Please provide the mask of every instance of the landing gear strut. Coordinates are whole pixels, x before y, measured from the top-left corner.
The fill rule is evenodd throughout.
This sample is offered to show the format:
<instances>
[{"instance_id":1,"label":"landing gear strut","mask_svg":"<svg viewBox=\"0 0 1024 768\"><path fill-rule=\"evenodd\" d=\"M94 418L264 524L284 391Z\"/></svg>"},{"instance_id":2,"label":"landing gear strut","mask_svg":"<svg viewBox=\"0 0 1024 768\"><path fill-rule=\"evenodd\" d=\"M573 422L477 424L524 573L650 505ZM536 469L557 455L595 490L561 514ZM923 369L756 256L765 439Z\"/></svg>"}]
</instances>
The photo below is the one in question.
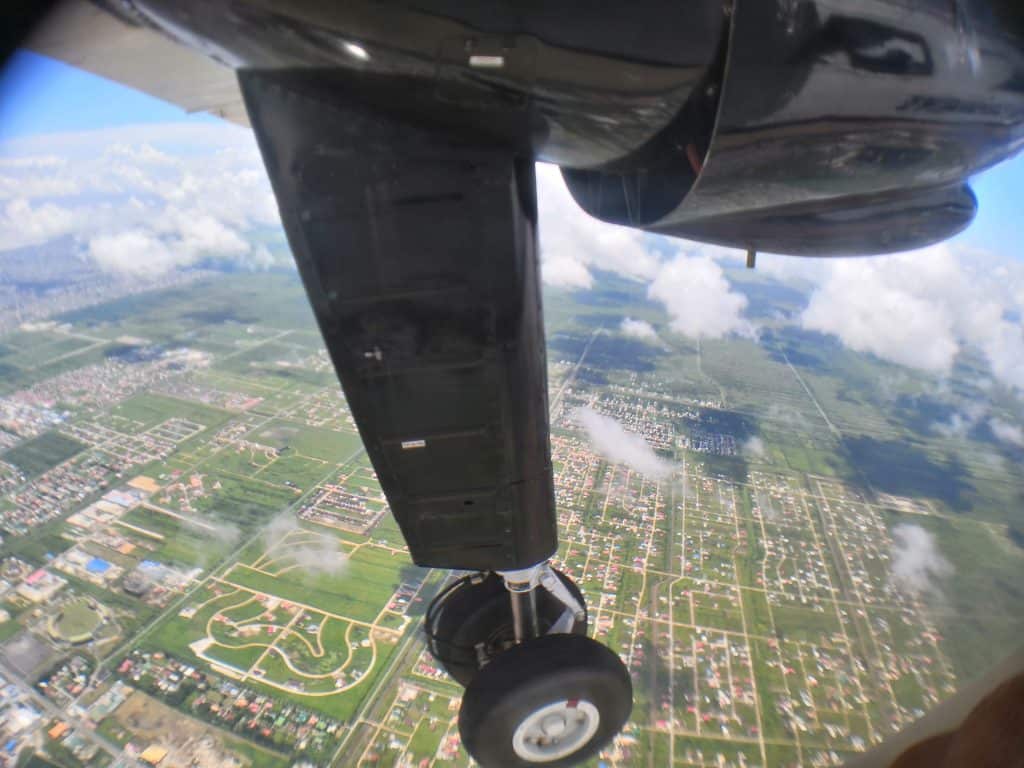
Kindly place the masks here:
<instances>
[{"instance_id":1,"label":"landing gear strut","mask_svg":"<svg viewBox=\"0 0 1024 768\"><path fill-rule=\"evenodd\" d=\"M413 562L424 567L481 572L456 582L431 605L425 624L431 652L465 689L459 728L468 751L485 767L574 764L601 749L624 723L632 706L629 674L615 654L586 636L587 614L579 589L546 563L558 547L537 236L536 182L533 157L489 130L465 135L447 117L465 109L478 116L478 82L447 80L441 120L414 120L431 94L418 89L407 104L390 101L401 84L375 54L365 82L346 70L239 70L239 81L274 189L293 253L350 409ZM520 109L509 101L509 119L520 120Z\"/></svg>"},{"instance_id":2,"label":"landing gear strut","mask_svg":"<svg viewBox=\"0 0 1024 768\"><path fill-rule=\"evenodd\" d=\"M431 653L466 690L459 716L459 728L465 748L483 766L569 766L589 758L605 746L627 721L633 700L629 673L616 654L586 635L588 619L583 596L569 577L544 563L522 570L472 574L456 581L433 600L424 624Z\"/></svg>"}]
</instances>

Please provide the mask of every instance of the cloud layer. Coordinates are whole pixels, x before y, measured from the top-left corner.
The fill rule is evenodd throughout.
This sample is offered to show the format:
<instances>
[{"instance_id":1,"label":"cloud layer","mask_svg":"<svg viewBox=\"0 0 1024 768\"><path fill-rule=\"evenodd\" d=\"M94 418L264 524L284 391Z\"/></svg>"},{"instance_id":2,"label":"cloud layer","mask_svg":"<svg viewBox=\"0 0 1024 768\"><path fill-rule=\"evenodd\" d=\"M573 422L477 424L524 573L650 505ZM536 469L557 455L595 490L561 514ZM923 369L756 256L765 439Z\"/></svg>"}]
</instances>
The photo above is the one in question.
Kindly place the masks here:
<instances>
[{"instance_id":1,"label":"cloud layer","mask_svg":"<svg viewBox=\"0 0 1024 768\"><path fill-rule=\"evenodd\" d=\"M1019 319L1024 308L1024 264L948 243L912 252L866 259L833 260L816 264L801 276L817 285L799 321L803 328L834 335L852 350L871 353L883 359L941 376L949 376L961 352L975 350L985 359L994 378L1008 387L1024 390L1024 327ZM790 279L799 272L790 266L782 279Z\"/></svg>"},{"instance_id":2,"label":"cloud layer","mask_svg":"<svg viewBox=\"0 0 1024 768\"><path fill-rule=\"evenodd\" d=\"M280 227L276 205L251 132L234 126L181 124L122 127L76 134L59 134L12 140L0 147L0 250L38 244L66 235L75 236L86 254L105 270L138 276L157 275L210 258L255 268L264 267L273 259L265 246L253 242L253 230Z\"/></svg>"},{"instance_id":3,"label":"cloud layer","mask_svg":"<svg viewBox=\"0 0 1024 768\"><path fill-rule=\"evenodd\" d=\"M994 436L1000 441L1008 445L1019 448L1024 448L1024 429L1020 426L997 417L994 417L989 420L988 424Z\"/></svg>"},{"instance_id":4,"label":"cloud layer","mask_svg":"<svg viewBox=\"0 0 1024 768\"><path fill-rule=\"evenodd\" d=\"M104 269L134 276L157 275L211 258L255 269L274 264L274 257L253 233L280 229L278 211L251 131L227 124L129 125L98 131L14 139L0 146L0 250L41 243L69 234L78 240L84 253ZM809 292L809 303L794 319L802 328L833 335L851 349L946 378L967 350L982 357L997 382L1024 392L1024 263L947 244L902 254L864 259L791 259L769 256L760 261L758 273ZM754 337L758 330L746 315L748 300L731 282L722 264L742 257L737 251L657 236L597 221L583 212L572 199L556 166L537 165L542 276L546 284L569 289L591 289L596 271L608 271L647 286L647 297L663 306L669 321L663 329L694 338L716 339L735 334ZM619 329L623 334L652 341L658 338L650 324L627 317ZM1015 434L1003 428L1004 441L1013 444Z\"/></svg>"},{"instance_id":5,"label":"cloud layer","mask_svg":"<svg viewBox=\"0 0 1024 768\"><path fill-rule=\"evenodd\" d=\"M651 324L645 321L627 317L622 320L619 330L625 336L642 340L654 342L659 340L657 332Z\"/></svg>"},{"instance_id":6,"label":"cloud layer","mask_svg":"<svg viewBox=\"0 0 1024 768\"><path fill-rule=\"evenodd\" d=\"M651 446L639 435L625 430L618 421L586 407L580 407L574 413L575 420L583 427L594 450L611 462L625 465L637 472L658 479L664 478L673 471L674 465L657 455Z\"/></svg>"},{"instance_id":7,"label":"cloud layer","mask_svg":"<svg viewBox=\"0 0 1024 768\"><path fill-rule=\"evenodd\" d=\"M743 455L755 459L764 459L767 455L764 441L758 436L752 436L742 443L741 448Z\"/></svg>"},{"instance_id":8,"label":"cloud layer","mask_svg":"<svg viewBox=\"0 0 1024 768\"><path fill-rule=\"evenodd\" d=\"M896 526L892 529L893 542L891 556L891 578L894 585L908 595L942 597L942 582L953 574L953 567L942 554L937 545L934 535L917 525L904 523Z\"/></svg>"},{"instance_id":9,"label":"cloud layer","mask_svg":"<svg viewBox=\"0 0 1024 768\"><path fill-rule=\"evenodd\" d=\"M302 528L298 523L292 513L283 513L271 521L264 533L263 540L268 550L276 550L271 553L273 557L281 557L300 567L303 571L313 574L338 575L347 567L348 556L341 546L339 539L329 534L319 533Z\"/></svg>"},{"instance_id":10,"label":"cloud layer","mask_svg":"<svg viewBox=\"0 0 1024 768\"><path fill-rule=\"evenodd\" d=\"M543 281L549 285L568 288L590 288L593 284L593 269L608 271L637 280L651 280L660 268L660 259L651 244L653 238L638 230L604 223L583 212L572 198L556 165L537 164L538 199L541 218L539 230Z\"/></svg>"},{"instance_id":11,"label":"cloud layer","mask_svg":"<svg viewBox=\"0 0 1024 768\"><path fill-rule=\"evenodd\" d=\"M663 265L648 288L648 296L663 303L671 319L670 328L688 337L718 339L730 334L752 335L753 327L742 315L748 301L745 296L733 291L720 265L708 256L692 256L680 253L671 261Z\"/></svg>"}]
</instances>

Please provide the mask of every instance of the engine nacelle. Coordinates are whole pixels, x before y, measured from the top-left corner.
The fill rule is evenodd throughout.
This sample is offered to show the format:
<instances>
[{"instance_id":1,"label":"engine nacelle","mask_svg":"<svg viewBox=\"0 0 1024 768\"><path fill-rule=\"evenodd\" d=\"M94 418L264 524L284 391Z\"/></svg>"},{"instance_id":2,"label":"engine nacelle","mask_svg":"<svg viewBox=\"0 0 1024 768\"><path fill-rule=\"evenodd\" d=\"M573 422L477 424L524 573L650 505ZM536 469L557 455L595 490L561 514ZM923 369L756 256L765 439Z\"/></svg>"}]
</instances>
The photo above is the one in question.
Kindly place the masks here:
<instances>
[{"instance_id":1,"label":"engine nacelle","mask_svg":"<svg viewBox=\"0 0 1024 768\"><path fill-rule=\"evenodd\" d=\"M969 225L977 204L966 182L969 176L1017 152L1024 139L1024 6L1008 2L924 3L910 10L902 3L851 3L846 0L806 0L790 3L734 2L727 46L674 120L642 148L608 167L562 170L571 194L584 210L602 220L661 233L749 249L810 256L864 255L919 247L949 237Z\"/></svg>"}]
</instances>

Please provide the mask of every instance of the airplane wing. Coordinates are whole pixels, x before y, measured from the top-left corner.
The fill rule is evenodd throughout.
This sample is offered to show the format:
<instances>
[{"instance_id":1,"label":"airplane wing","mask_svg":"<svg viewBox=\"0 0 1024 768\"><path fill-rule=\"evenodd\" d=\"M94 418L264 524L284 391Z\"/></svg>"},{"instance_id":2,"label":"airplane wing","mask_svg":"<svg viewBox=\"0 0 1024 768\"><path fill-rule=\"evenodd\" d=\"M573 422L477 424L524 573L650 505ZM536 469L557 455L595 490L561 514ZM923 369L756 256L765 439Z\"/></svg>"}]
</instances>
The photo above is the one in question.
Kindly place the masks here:
<instances>
[{"instance_id":1,"label":"airplane wing","mask_svg":"<svg viewBox=\"0 0 1024 768\"><path fill-rule=\"evenodd\" d=\"M50 17L34 31L27 43L29 49L148 94L180 107L188 112L206 112L247 128L249 124L235 71L200 53L173 42L153 29L137 24L84 0L67 0L56 6Z\"/></svg>"},{"instance_id":2,"label":"airplane wing","mask_svg":"<svg viewBox=\"0 0 1024 768\"><path fill-rule=\"evenodd\" d=\"M497 148L391 119L356 102L326 104L302 91L303 79L284 74L243 72L240 80L299 270L350 408L415 563L448 569L519 569L548 558L557 547L551 465L549 460L546 361L537 269L534 163L513 158Z\"/></svg>"},{"instance_id":3,"label":"airplane wing","mask_svg":"<svg viewBox=\"0 0 1024 768\"><path fill-rule=\"evenodd\" d=\"M539 637L535 592L545 588L571 612L586 613L542 562L558 545L548 442L545 357L537 261L533 160L557 163L579 205L596 218L639 229L739 247L811 255L880 253L938 241L968 225L977 205L964 180L1024 147L1024 20L1011 3L856 3L840 14L835 3L670 2L607 5L523 3L232 2L137 0L133 3L67 1L30 41L29 48L193 111L204 111L255 129L296 262L361 435L415 560L420 564L500 572L510 594L515 646L487 648L491 626L478 644L480 673L468 686L459 723L465 745L484 765L536 762L594 754L624 723L631 704L630 674L614 654L562 629ZM878 752L864 764L891 760Z\"/></svg>"}]
</instances>

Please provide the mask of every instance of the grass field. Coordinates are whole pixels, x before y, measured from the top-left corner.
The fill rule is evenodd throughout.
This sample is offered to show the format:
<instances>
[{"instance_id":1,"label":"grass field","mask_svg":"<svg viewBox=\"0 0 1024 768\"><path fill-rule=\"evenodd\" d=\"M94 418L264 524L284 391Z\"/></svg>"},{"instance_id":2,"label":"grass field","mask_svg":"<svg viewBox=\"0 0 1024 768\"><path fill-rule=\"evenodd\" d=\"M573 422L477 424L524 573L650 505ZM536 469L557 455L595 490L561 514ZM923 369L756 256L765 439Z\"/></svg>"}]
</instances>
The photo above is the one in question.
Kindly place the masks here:
<instances>
[{"instance_id":1,"label":"grass field","mask_svg":"<svg viewBox=\"0 0 1024 768\"><path fill-rule=\"evenodd\" d=\"M954 577L943 580L939 585L948 604L938 614L938 622L943 631L957 672L965 679L971 679L987 668L994 661L993 654L1000 655L1020 645L1020 615L1022 599L1019 581L1009 575L1024 573L1024 550L1014 545L1001 530L967 519L950 519L892 514L888 517L891 525L909 522L922 527L934 534L939 550L953 568Z\"/></svg>"},{"instance_id":2,"label":"grass field","mask_svg":"<svg viewBox=\"0 0 1024 768\"><path fill-rule=\"evenodd\" d=\"M150 532L161 538L149 537L149 542L157 547L147 554L147 558L171 564L205 567L221 561L241 534L239 530L216 522L204 525L196 524L144 507L135 507L120 518L126 523Z\"/></svg>"},{"instance_id":3,"label":"grass field","mask_svg":"<svg viewBox=\"0 0 1024 768\"><path fill-rule=\"evenodd\" d=\"M87 447L83 443L55 431L51 431L42 434L11 449L0 456L1 459L15 465L29 478L35 478L76 455Z\"/></svg>"},{"instance_id":4,"label":"grass field","mask_svg":"<svg viewBox=\"0 0 1024 768\"><path fill-rule=\"evenodd\" d=\"M292 484L303 490L310 488L323 478L324 474L331 465L328 461L321 459L308 458L294 454L285 454L258 471L253 476L265 482L280 484Z\"/></svg>"},{"instance_id":5,"label":"grass field","mask_svg":"<svg viewBox=\"0 0 1024 768\"><path fill-rule=\"evenodd\" d=\"M61 608L59 616L54 622L53 626L58 636L67 641L80 642L82 638L91 637L102 621L103 617L100 611L90 605L88 600L80 599L67 602Z\"/></svg>"},{"instance_id":6,"label":"grass field","mask_svg":"<svg viewBox=\"0 0 1024 768\"><path fill-rule=\"evenodd\" d=\"M310 330L315 328L311 310L304 298L301 285L296 274L288 272L260 273L237 273L206 281L200 286L187 286L129 296L110 302L67 313L58 319L111 338L130 331L155 343L186 343L214 336L228 328L231 338L246 340L253 338L246 328L252 324L285 330Z\"/></svg>"},{"instance_id":7,"label":"grass field","mask_svg":"<svg viewBox=\"0 0 1024 768\"><path fill-rule=\"evenodd\" d=\"M398 555L386 550L364 545L349 557L338 573L312 572L302 569L290 570L278 576L250 568L243 564L235 565L224 577L226 581L253 591L265 593L346 618L372 622L401 581L401 569L411 565L407 555Z\"/></svg>"},{"instance_id":8,"label":"grass field","mask_svg":"<svg viewBox=\"0 0 1024 768\"><path fill-rule=\"evenodd\" d=\"M92 345L90 340L48 332L20 332L6 337L3 352L0 356L0 362L24 369L32 369L64 356L69 356Z\"/></svg>"},{"instance_id":9,"label":"grass field","mask_svg":"<svg viewBox=\"0 0 1024 768\"><path fill-rule=\"evenodd\" d=\"M181 418L208 426L219 424L230 418L230 413L201 404L153 393L143 393L127 399L111 411L113 416L135 421L142 430L148 429L171 418Z\"/></svg>"},{"instance_id":10,"label":"grass field","mask_svg":"<svg viewBox=\"0 0 1024 768\"><path fill-rule=\"evenodd\" d=\"M25 536L5 536L3 543L0 547L0 552L4 556L12 555L25 560L35 565L42 565L50 558L62 552L73 544L72 540L63 536L66 527L62 520L53 520L34 528Z\"/></svg>"},{"instance_id":11,"label":"grass field","mask_svg":"<svg viewBox=\"0 0 1024 768\"><path fill-rule=\"evenodd\" d=\"M31 368L21 368L0 359L0 395L27 388L37 383L69 371L105 361L110 344L98 344L83 348L74 354L55 357L44 362L40 362Z\"/></svg>"},{"instance_id":12,"label":"grass field","mask_svg":"<svg viewBox=\"0 0 1024 768\"><path fill-rule=\"evenodd\" d=\"M276 487L255 479L250 480L241 478L218 475L212 475L210 479L213 486L219 485L212 494L199 505L201 509L213 513L216 519L240 526L259 525L294 502L299 494L293 489Z\"/></svg>"},{"instance_id":13,"label":"grass field","mask_svg":"<svg viewBox=\"0 0 1024 768\"><path fill-rule=\"evenodd\" d=\"M667 514L647 541L630 529L644 523L647 490L602 463L562 506L578 516L581 527L560 549L594 607L604 604L608 644L644 661L635 676L634 722L639 745L624 764L666 765L673 746L677 765L726 759L763 763L754 743L732 743L705 724L707 738L671 738L656 725L673 681L678 723L694 733L700 715L685 711L680 696L706 690L705 667L668 669L666 637L674 639L676 655L707 637L749 645L769 765L816 759L824 723L839 724L866 738L889 705L869 686L867 704L839 713L826 706L794 747L794 729L777 702L800 695L794 685L817 650L835 648L837 632L850 635L849 656L833 661L844 677L856 656L873 661L871 637L911 661L922 649L922 624L886 599L861 613L821 600L822 576L839 589L843 556L807 575L816 562L801 553L822 545L824 498L856 493L857 502L830 508L840 537L851 515L871 506L900 509L898 502L874 503L876 492L927 499L939 516L885 514L887 527L909 521L930 530L954 571L930 617L961 680L972 678L1019 641L1024 544L1010 540L1002 523L1023 520L1018 466L1024 455L998 443L983 422L967 435L948 436L937 429L975 400L1017 424L1017 397L972 382L986 371L982 360L960 360L949 384L845 348L837 339L798 328L806 294L775 283L769 275L726 269L734 289L749 299L746 316L759 322L760 337L693 340L674 332L663 306L649 299L645 283L596 274L591 291L545 291L548 350L556 387L574 375L565 403L646 400L651 410L672 413L665 424L678 438L698 420L742 441L760 437L763 453L718 457L676 451L675 462L686 461L694 486L667 492ZM72 408L72 417L133 435L176 417L208 427L144 470L166 487L151 502L197 520L196 524L141 506L122 518L152 535L123 530L126 539L143 545L130 556L115 555L92 542L84 549L129 568L136 557L209 569L204 584L160 618L139 644L201 665L190 644L209 639L204 658L259 675L243 682L310 712L384 723L401 680L448 690L449 684L411 675L408 662L398 666L372 709L360 709L390 663L397 639L410 637L426 596L405 615L386 613L374 631L358 622L375 622L409 567L399 529L389 514L367 536L345 535L345 544L263 554L275 541L273 519L326 477L372 497L377 491L357 434L351 427L298 278L291 274L236 274L70 313L74 333L14 333L0 340L0 393L103 358L118 337L131 334L168 347L189 346L210 352L211 366L185 374L182 395L223 404L233 412L146 391L98 414ZM69 589L104 601L127 635L154 619L158 611L123 593L69 579ZM36 566L70 545L59 519L20 537L5 537L2 554L19 554ZM36 474L80 450L54 431L2 457ZM405 759L432 758L443 728L420 720L421 713L401 726ZM928 670L901 671L889 684L903 708L918 707L934 683ZM752 512L770 508L751 471L772 475L780 488L776 523ZM881 547L862 564L866 581L884 583L890 563ZM734 524L728 498L699 484L717 473L731 479L739 513ZM651 322L659 339L630 339L619 330L625 315ZM667 599L674 601L676 628L636 614ZM563 455L558 467L568 485L581 466ZM835 489L822 492L811 475L835 478ZM833 682L827 675L811 692L816 702ZM335 530L310 524L301 530L337 538ZM381 764L397 761L403 750L383 749ZM784 507L787 486L805 505ZM622 574L609 576L604 561L622 563ZM749 725L754 715L744 703L737 718ZM242 554L226 563L227 554L251 539ZM646 576L635 565L651 554ZM813 585L792 594L801 576ZM0 624L0 637L20 627ZM574 368L592 339L584 365ZM609 484L616 498L604 504ZM8 498L0 512L17 508Z\"/></svg>"},{"instance_id":14,"label":"grass field","mask_svg":"<svg viewBox=\"0 0 1024 768\"><path fill-rule=\"evenodd\" d=\"M348 458L363 446L357 432L340 432L283 420L275 420L250 434L248 438L282 451L293 451L304 456L328 461L339 462Z\"/></svg>"},{"instance_id":15,"label":"grass field","mask_svg":"<svg viewBox=\"0 0 1024 768\"><path fill-rule=\"evenodd\" d=\"M387 550L366 545L357 548L339 571L315 573L305 568L294 568L295 547L266 550L266 543L257 542L243 552L243 557L267 570L261 571L240 563L229 568L222 577L200 590L190 603L198 610L189 620L177 615L167 616L144 641L144 646L187 658L195 658L189 644L208 636L217 644L207 646L204 656L247 673L258 662L259 673L246 682L342 720L354 713L381 672L399 636L382 632L371 640L370 630L345 620L372 622L386 605L410 564L407 558ZM343 670L341 680L352 687L337 693L336 670ZM296 674L283 662L282 653L305 675ZM286 686L284 691L260 681ZM323 534L307 533L301 541ZM284 601L276 604L261 596ZM274 641L280 650L269 650ZM345 618L331 618L325 612Z\"/></svg>"}]
</instances>

